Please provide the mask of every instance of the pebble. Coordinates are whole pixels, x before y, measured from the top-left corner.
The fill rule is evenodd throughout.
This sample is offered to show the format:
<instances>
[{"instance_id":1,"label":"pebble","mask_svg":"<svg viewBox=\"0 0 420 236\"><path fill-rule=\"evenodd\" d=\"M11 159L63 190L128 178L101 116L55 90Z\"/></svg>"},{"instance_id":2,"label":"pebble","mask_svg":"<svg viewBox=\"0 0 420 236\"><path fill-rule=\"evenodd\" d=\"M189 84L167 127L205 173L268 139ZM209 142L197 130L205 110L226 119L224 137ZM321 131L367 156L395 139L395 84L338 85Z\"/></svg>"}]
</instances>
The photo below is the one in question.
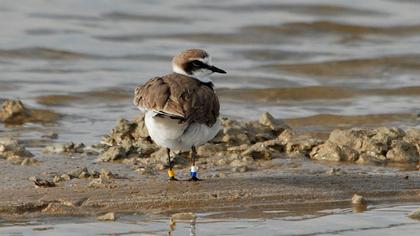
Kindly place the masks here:
<instances>
[{"instance_id":1,"label":"pebble","mask_svg":"<svg viewBox=\"0 0 420 236\"><path fill-rule=\"evenodd\" d=\"M87 178L91 177L90 173L86 171L82 171L84 172L81 172L79 176L78 177L78 178L83 179L83 178Z\"/></svg>"},{"instance_id":2,"label":"pebble","mask_svg":"<svg viewBox=\"0 0 420 236\"><path fill-rule=\"evenodd\" d=\"M61 202L52 202L48 204L48 206L43 209L42 212L56 213L61 212L67 212L71 211L75 209L75 207L66 205Z\"/></svg>"},{"instance_id":3,"label":"pebble","mask_svg":"<svg viewBox=\"0 0 420 236\"><path fill-rule=\"evenodd\" d=\"M113 146L109 148L109 149L102 153L98 160L101 161L107 162L125 158L127 155L126 151L123 147L119 146Z\"/></svg>"},{"instance_id":4,"label":"pebble","mask_svg":"<svg viewBox=\"0 0 420 236\"><path fill-rule=\"evenodd\" d=\"M9 161L14 164L21 165L30 165L36 163L36 160L31 157L35 156L30 152L22 145L20 141L12 138L6 138L0 137L0 158L5 159Z\"/></svg>"},{"instance_id":5,"label":"pebble","mask_svg":"<svg viewBox=\"0 0 420 236\"><path fill-rule=\"evenodd\" d=\"M42 187L46 188L49 187L54 187L56 186L55 183L48 180L39 178L40 177L33 176L28 179L33 182L37 188Z\"/></svg>"},{"instance_id":6,"label":"pebble","mask_svg":"<svg viewBox=\"0 0 420 236\"><path fill-rule=\"evenodd\" d=\"M240 167L247 166L247 163L243 161L239 160L233 160L230 164L231 167Z\"/></svg>"},{"instance_id":7,"label":"pebble","mask_svg":"<svg viewBox=\"0 0 420 236\"><path fill-rule=\"evenodd\" d=\"M68 181L72 179L72 176L71 176L67 174L63 174L59 177L66 181Z\"/></svg>"},{"instance_id":8,"label":"pebble","mask_svg":"<svg viewBox=\"0 0 420 236\"><path fill-rule=\"evenodd\" d=\"M62 179L61 176L54 176L53 178L53 182L56 183L63 181L63 177Z\"/></svg>"},{"instance_id":9,"label":"pebble","mask_svg":"<svg viewBox=\"0 0 420 236\"><path fill-rule=\"evenodd\" d=\"M82 143L75 143L72 142L63 144L62 143L56 144L51 145L44 148L43 152L45 153L64 154L80 154L84 153L84 150L86 146Z\"/></svg>"},{"instance_id":10,"label":"pebble","mask_svg":"<svg viewBox=\"0 0 420 236\"><path fill-rule=\"evenodd\" d=\"M22 124L26 122L24 121L30 120L31 114L30 110L26 108L20 100L5 100L7 101L3 102L0 110L0 121L6 123L15 123Z\"/></svg>"},{"instance_id":11,"label":"pebble","mask_svg":"<svg viewBox=\"0 0 420 236\"><path fill-rule=\"evenodd\" d=\"M165 169L165 166L162 164L160 163L155 165L155 169L161 171Z\"/></svg>"},{"instance_id":12,"label":"pebble","mask_svg":"<svg viewBox=\"0 0 420 236\"><path fill-rule=\"evenodd\" d=\"M99 173L99 178L108 179L112 179L118 177L110 171L109 170L101 169Z\"/></svg>"},{"instance_id":13,"label":"pebble","mask_svg":"<svg viewBox=\"0 0 420 236\"><path fill-rule=\"evenodd\" d=\"M108 180L107 180L100 178L96 178L98 179L93 179L90 183L89 181L88 187L95 188L102 188L111 187L111 182Z\"/></svg>"},{"instance_id":14,"label":"pebble","mask_svg":"<svg viewBox=\"0 0 420 236\"><path fill-rule=\"evenodd\" d=\"M409 218L420 220L420 208L418 208L407 215L409 216L407 217L411 217Z\"/></svg>"},{"instance_id":15,"label":"pebble","mask_svg":"<svg viewBox=\"0 0 420 236\"><path fill-rule=\"evenodd\" d=\"M89 175L89 172L87 168L85 167L83 168L78 168L68 173L69 176L73 178L79 178L84 176L85 175Z\"/></svg>"},{"instance_id":16,"label":"pebble","mask_svg":"<svg viewBox=\"0 0 420 236\"><path fill-rule=\"evenodd\" d=\"M216 165L220 166L224 166L227 165L227 161L224 159L220 159L216 161Z\"/></svg>"},{"instance_id":17,"label":"pebble","mask_svg":"<svg viewBox=\"0 0 420 236\"><path fill-rule=\"evenodd\" d=\"M236 172L243 173L247 171L248 169L248 167L246 166L239 166L241 167L236 167L232 168L232 172Z\"/></svg>"},{"instance_id":18,"label":"pebble","mask_svg":"<svg viewBox=\"0 0 420 236\"><path fill-rule=\"evenodd\" d=\"M343 170L342 172L341 168L336 168L332 167L334 168L329 169L327 172L328 175L337 176L341 175L343 174Z\"/></svg>"},{"instance_id":19,"label":"pebble","mask_svg":"<svg viewBox=\"0 0 420 236\"><path fill-rule=\"evenodd\" d=\"M364 197L360 195L356 194L354 194L352 198L352 204L365 204L367 203Z\"/></svg>"},{"instance_id":20,"label":"pebble","mask_svg":"<svg viewBox=\"0 0 420 236\"><path fill-rule=\"evenodd\" d=\"M100 221L114 221L116 220L116 216L114 212L111 212L107 213L103 215L97 217L96 219Z\"/></svg>"},{"instance_id":21,"label":"pebble","mask_svg":"<svg viewBox=\"0 0 420 236\"><path fill-rule=\"evenodd\" d=\"M38 160L36 160L32 158L24 158L20 164L20 165L25 166L32 165L38 162L36 161Z\"/></svg>"},{"instance_id":22,"label":"pebble","mask_svg":"<svg viewBox=\"0 0 420 236\"><path fill-rule=\"evenodd\" d=\"M279 119L275 119L270 113L266 112L260 116L259 121L261 124L267 126L273 130L279 132L279 133L284 130L290 128L283 120Z\"/></svg>"},{"instance_id":23,"label":"pebble","mask_svg":"<svg viewBox=\"0 0 420 236\"><path fill-rule=\"evenodd\" d=\"M58 133L52 132L48 132L50 133L45 134L40 137L44 138L53 139L57 139L58 137Z\"/></svg>"}]
</instances>

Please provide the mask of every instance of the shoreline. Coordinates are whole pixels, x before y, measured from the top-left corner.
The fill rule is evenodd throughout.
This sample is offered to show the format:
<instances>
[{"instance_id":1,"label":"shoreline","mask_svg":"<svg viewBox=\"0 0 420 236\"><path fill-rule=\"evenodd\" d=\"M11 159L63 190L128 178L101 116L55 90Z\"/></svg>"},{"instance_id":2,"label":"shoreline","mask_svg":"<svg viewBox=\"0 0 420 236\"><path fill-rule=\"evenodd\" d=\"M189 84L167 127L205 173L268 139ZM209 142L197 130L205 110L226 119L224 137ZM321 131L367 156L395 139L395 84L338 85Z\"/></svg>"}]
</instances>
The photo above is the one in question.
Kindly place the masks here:
<instances>
[{"instance_id":1,"label":"shoreline","mask_svg":"<svg viewBox=\"0 0 420 236\"><path fill-rule=\"evenodd\" d=\"M323 174L301 174L263 175L256 177L247 177L243 176L228 178L207 179L199 182L190 182L186 181L170 182L166 181L162 175L154 180L135 181L127 179L117 179L107 188L90 188L87 184L87 180L79 180L72 183L73 187L61 186L50 188L10 188L2 189L0 196L0 215L3 220L15 220L36 217L59 216L86 216L99 215L107 212L128 213L136 212L166 214L182 212L200 212L270 206L284 207L291 206L318 206L335 204L352 206L351 201L353 194L362 195L367 201L368 205L384 202L420 202L420 175L415 172L408 175L402 173L392 174L345 174L340 176Z\"/></svg>"},{"instance_id":2,"label":"shoreline","mask_svg":"<svg viewBox=\"0 0 420 236\"><path fill-rule=\"evenodd\" d=\"M132 121L122 119L94 145L88 147L82 143L57 143L53 141L59 134L48 134L34 155L30 150L31 146L20 140L9 138L0 138L0 155L3 169L0 190L0 218L9 219L50 216L96 215L108 212L145 212L164 213L188 211L209 211L226 208L257 207L269 204L284 205L348 203L350 207L353 194L363 195L370 205L376 201L420 201L420 171L414 171L420 160L420 130L415 128L403 129L392 127L334 129L324 138L309 133L299 134L283 120L274 118L270 113L263 113L258 121L241 121L223 117L221 121L223 128L212 141L197 148L198 156L199 176L205 180L198 182L166 182L166 150L152 143L141 115ZM5 122L33 122L43 120L33 116L34 111L26 108L19 100L4 103L0 118ZM187 179L190 165L187 152L173 153L177 178ZM399 165L409 171L399 170L386 165Z\"/></svg>"}]
</instances>

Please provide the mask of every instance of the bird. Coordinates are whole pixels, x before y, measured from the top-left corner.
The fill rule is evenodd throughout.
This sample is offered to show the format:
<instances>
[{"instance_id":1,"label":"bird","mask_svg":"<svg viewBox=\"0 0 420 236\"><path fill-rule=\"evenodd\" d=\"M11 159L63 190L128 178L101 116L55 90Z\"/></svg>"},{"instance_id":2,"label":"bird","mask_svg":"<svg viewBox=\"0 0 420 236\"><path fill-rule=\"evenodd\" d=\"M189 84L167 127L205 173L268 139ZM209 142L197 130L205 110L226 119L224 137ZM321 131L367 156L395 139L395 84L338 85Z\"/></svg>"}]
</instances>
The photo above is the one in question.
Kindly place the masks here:
<instances>
[{"instance_id":1,"label":"bird","mask_svg":"<svg viewBox=\"0 0 420 236\"><path fill-rule=\"evenodd\" d=\"M219 117L220 109L220 104L217 96L214 90L214 85L210 77L211 74L216 73L226 74L226 71L213 65L210 55L203 49L194 48L185 50L174 56L172 60L172 73L162 76L158 76L151 79L145 83L136 87L133 101L135 106L145 113L144 119L145 125L152 140L160 146L166 148L169 180L174 181L179 180L175 177L174 166L174 162L171 158L171 150L186 151L190 150L190 181L199 181L198 174L198 168L196 164L197 153L196 148L206 143L212 139L217 135L221 128Z\"/></svg>"}]
</instances>

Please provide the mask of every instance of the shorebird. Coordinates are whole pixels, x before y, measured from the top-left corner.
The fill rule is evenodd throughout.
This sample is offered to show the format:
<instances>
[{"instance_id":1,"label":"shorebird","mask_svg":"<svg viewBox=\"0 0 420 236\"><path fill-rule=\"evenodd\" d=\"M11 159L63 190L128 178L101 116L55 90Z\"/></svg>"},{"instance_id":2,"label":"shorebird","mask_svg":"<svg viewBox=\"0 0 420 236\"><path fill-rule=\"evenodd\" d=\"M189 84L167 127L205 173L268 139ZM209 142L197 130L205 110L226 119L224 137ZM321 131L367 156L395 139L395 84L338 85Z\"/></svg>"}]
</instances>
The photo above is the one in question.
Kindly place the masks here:
<instances>
[{"instance_id":1,"label":"shorebird","mask_svg":"<svg viewBox=\"0 0 420 236\"><path fill-rule=\"evenodd\" d=\"M173 73L166 75L153 78L144 84L139 86L135 89L134 104L145 113L145 124L150 136L155 143L166 148L169 168L168 171L169 180L177 180L174 171L174 162L171 158L171 150L177 150L182 151L191 150L191 159L190 180L195 181L199 180L197 173L198 169L195 162L197 156L196 147L206 143L217 135L220 129L220 121L218 120L220 107L218 98L214 91L214 86L209 76L214 73L220 73L225 74L225 71L212 65L210 56L206 51L199 49L188 49L175 56L172 60L172 65Z\"/></svg>"}]
</instances>

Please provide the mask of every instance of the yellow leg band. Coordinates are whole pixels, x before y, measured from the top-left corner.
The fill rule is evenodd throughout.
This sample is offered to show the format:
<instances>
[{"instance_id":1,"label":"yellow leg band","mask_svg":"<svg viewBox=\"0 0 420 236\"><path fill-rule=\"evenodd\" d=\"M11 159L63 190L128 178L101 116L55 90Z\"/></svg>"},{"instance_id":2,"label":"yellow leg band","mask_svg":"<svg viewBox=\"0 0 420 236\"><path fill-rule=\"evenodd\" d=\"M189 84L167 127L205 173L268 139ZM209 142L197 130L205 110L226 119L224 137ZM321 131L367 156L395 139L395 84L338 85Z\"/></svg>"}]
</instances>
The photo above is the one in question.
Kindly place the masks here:
<instances>
[{"instance_id":1,"label":"yellow leg band","mask_svg":"<svg viewBox=\"0 0 420 236\"><path fill-rule=\"evenodd\" d=\"M170 177L174 177L175 175L174 171L171 167L169 170L168 168L168 176Z\"/></svg>"}]
</instances>

